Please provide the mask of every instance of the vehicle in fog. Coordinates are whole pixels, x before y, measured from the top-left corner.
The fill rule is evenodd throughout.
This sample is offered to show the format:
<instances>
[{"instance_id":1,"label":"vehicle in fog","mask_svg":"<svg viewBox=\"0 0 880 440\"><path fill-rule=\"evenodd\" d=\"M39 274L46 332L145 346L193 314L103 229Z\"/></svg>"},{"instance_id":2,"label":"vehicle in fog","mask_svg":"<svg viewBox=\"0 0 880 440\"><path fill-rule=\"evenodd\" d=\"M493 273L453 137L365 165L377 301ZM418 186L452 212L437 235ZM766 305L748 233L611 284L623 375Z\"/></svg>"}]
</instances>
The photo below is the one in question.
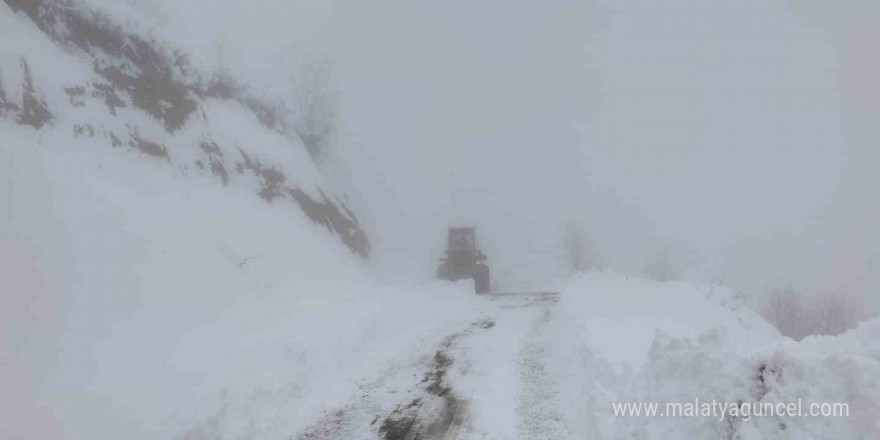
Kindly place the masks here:
<instances>
[{"instance_id":1,"label":"vehicle in fog","mask_svg":"<svg viewBox=\"0 0 880 440\"><path fill-rule=\"evenodd\" d=\"M476 239L476 231L474 227L449 227L448 232L448 244L445 252L446 256L439 259L443 262L437 267L437 279L455 281L463 279L473 279L476 293L487 293L490 289L490 271L488 265L483 262L488 258L477 248Z\"/></svg>"}]
</instances>

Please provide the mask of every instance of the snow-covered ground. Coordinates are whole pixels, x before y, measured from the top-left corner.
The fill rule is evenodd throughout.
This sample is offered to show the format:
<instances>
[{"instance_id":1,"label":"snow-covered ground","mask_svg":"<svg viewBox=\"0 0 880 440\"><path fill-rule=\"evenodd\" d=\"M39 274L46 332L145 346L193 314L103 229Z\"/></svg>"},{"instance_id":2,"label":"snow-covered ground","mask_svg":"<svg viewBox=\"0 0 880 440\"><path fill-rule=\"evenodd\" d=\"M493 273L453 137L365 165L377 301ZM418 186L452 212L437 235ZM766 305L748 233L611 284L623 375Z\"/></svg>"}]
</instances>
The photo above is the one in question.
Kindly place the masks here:
<instances>
[{"instance_id":1,"label":"snow-covered ground","mask_svg":"<svg viewBox=\"0 0 880 440\"><path fill-rule=\"evenodd\" d=\"M209 176L179 179L168 168L129 153L82 148L74 144L46 146L10 133L8 126L1 131L2 199L3 339L0 407L9 420L0 427L4 438L115 438L255 439L392 437L394 427L404 426L429 437L453 432L460 438L731 438L877 438L880 388L880 322L871 321L840 337L813 337L798 343L783 337L724 288L648 281L607 273L587 274L560 283L559 294L475 296L467 282L388 285L375 278L343 245L311 223L292 205L267 205L245 189L219 189ZM849 418L758 418L720 421L710 418L614 417L614 402L689 402L698 397L701 401L844 402L851 406Z\"/></svg>"},{"instance_id":2,"label":"snow-covered ground","mask_svg":"<svg viewBox=\"0 0 880 440\"><path fill-rule=\"evenodd\" d=\"M434 330L435 338L419 339L413 351L403 351L383 374L367 378L367 384L300 433L300 438L517 438L525 439L614 438L877 438L880 428L877 405L880 370L877 340L880 322L868 322L844 336L812 338L799 343L783 337L723 287L697 286L687 283L656 283L605 272L574 277L558 294L495 294L476 298L470 309L455 311L455 316L468 316L471 322ZM614 404L632 402L689 404L697 399L701 402L771 404L847 403L850 415L844 417L799 415L709 414L691 417L615 415ZM431 388L440 370L445 392L438 395Z\"/></svg>"},{"instance_id":3,"label":"snow-covered ground","mask_svg":"<svg viewBox=\"0 0 880 440\"><path fill-rule=\"evenodd\" d=\"M871 321L840 337L812 337L798 343L780 335L758 315L743 306L729 289L685 283L659 283L605 274L590 274L573 280L562 296L559 338L554 342L563 385L560 397L574 438L878 438L880 434L880 383L879 320ZM721 420L711 417L615 417L611 403L641 402L650 403L686 403L694 402L757 403L825 403L846 402L850 408L850 417L745 417L743 421L729 416Z\"/></svg>"},{"instance_id":4,"label":"snow-covered ground","mask_svg":"<svg viewBox=\"0 0 880 440\"><path fill-rule=\"evenodd\" d=\"M9 126L0 131L0 165L3 175L0 262L3 268L2 357L3 413L14 415L0 429L3 438L111 438L121 432L132 438L169 438L192 429L229 401L227 433L239 432L254 422L256 438L278 438L303 423L327 401L352 392L357 380L412 342L410 336L425 329L444 328L465 318L453 312L468 308L474 299L465 286L387 286L374 279L351 252L291 205L267 205L247 190L221 189L209 177L178 179L162 164L153 164L129 153L78 148L77 144L47 147L11 134Z\"/></svg>"},{"instance_id":5,"label":"snow-covered ground","mask_svg":"<svg viewBox=\"0 0 880 440\"><path fill-rule=\"evenodd\" d=\"M300 143L260 124L254 111L235 99L201 98L187 125L174 132L134 106L107 109L100 95L74 90L101 82L85 54L60 49L23 16L0 4L2 82L9 102L23 102L24 56L35 87L54 114L54 121L38 130L0 117L0 439L366 439L460 438L485 439L681 438L880 439L880 321L874 319L839 337L811 337L799 342L783 337L725 287L680 282L658 283L604 271L549 281L528 279L534 267L520 270L521 280L503 279L511 289L477 297L468 282L386 281L326 228L313 223L295 203L271 203L256 196L264 181L257 173L233 172L234 158L223 182L206 165L214 153L198 146L206 138L228 158L239 153L285 173L287 184L317 199L327 183ZM847 403L848 417L675 417L614 415L615 403L683 403L692 402ZM164 154L151 154L135 147L142 136L160 143ZM384 255L391 262L409 257Z\"/></svg>"}]
</instances>

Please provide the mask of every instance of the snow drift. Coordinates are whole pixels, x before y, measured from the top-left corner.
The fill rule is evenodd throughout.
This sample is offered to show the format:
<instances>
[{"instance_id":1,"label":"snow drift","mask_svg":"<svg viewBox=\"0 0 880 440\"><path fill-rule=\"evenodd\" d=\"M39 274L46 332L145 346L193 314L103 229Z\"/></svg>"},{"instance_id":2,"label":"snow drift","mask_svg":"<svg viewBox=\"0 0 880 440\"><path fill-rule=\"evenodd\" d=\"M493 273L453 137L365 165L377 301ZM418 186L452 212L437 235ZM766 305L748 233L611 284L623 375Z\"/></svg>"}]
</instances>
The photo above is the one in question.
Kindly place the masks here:
<instances>
[{"instance_id":1,"label":"snow drift","mask_svg":"<svg viewBox=\"0 0 880 440\"><path fill-rule=\"evenodd\" d=\"M782 336L728 288L721 286L701 286L686 282L660 283L598 272L574 278L565 289L561 305L565 313L556 324L557 340L553 346L558 376L569 378L559 397L573 438L766 438L878 438L880 427L878 408L880 392L880 347L878 320L863 323L858 328L840 336L810 337L798 342ZM759 417L739 418L615 416L612 404L630 402L659 403L662 410L665 404L695 402L792 403L848 403L850 411L849 417Z\"/></svg>"}]
</instances>

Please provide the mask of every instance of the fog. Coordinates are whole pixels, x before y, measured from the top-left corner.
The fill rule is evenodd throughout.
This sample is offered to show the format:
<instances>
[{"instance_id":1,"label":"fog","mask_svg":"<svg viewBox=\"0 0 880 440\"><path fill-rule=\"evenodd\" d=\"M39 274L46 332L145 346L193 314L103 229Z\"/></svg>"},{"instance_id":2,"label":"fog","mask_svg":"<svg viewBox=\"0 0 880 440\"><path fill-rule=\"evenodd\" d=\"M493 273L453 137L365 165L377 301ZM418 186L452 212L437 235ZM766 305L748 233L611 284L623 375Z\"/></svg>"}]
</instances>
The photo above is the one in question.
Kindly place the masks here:
<instances>
[{"instance_id":1,"label":"fog","mask_svg":"<svg viewBox=\"0 0 880 440\"><path fill-rule=\"evenodd\" d=\"M499 283L538 282L563 274L560 233L565 224L582 223L612 269L638 274L650 252L667 245L688 279L723 281L756 296L781 282L810 290L831 290L864 297L878 310L880 205L873 192L880 182L874 169L880 161L876 120L880 113L880 65L873 53L880 39L877 2L753 1L719 4L700 2L500 2L337 2L261 0L242 6L160 0L129 2L146 14L161 17L169 30L198 49L207 63L220 62L274 94L286 95L292 69L308 55L329 58L339 102L338 130L327 172L347 191L374 243L373 264L388 276L421 279L431 276L448 225L475 225ZM206 8L211 8L213 21L193 29Z\"/></svg>"}]
</instances>

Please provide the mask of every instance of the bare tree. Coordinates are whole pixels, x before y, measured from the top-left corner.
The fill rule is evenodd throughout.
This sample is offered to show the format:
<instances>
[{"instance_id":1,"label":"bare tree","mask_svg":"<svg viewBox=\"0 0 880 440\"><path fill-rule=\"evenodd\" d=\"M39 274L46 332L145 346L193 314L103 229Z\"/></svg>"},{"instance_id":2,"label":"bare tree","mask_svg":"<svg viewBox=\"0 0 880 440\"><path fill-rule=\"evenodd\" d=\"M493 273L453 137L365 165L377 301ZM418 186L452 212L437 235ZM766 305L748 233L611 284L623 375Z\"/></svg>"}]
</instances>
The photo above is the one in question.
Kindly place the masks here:
<instances>
[{"instance_id":1,"label":"bare tree","mask_svg":"<svg viewBox=\"0 0 880 440\"><path fill-rule=\"evenodd\" d=\"M854 328L863 316L859 304L843 295L836 293L827 293L805 298L800 291L790 286L774 289L764 307L761 314L784 335L798 340L811 335L837 335Z\"/></svg>"},{"instance_id":2,"label":"bare tree","mask_svg":"<svg viewBox=\"0 0 880 440\"><path fill-rule=\"evenodd\" d=\"M801 300L801 294L793 288L789 286L787 287L780 287L773 290L762 312L763 316L772 324L784 335L791 337L795 339L803 338L805 326L803 321L804 317L804 307Z\"/></svg>"},{"instance_id":3,"label":"bare tree","mask_svg":"<svg viewBox=\"0 0 880 440\"><path fill-rule=\"evenodd\" d=\"M602 270L604 267L604 260L582 222L569 222L564 227L562 237L566 261L568 264L571 273L582 272L593 270Z\"/></svg>"},{"instance_id":4,"label":"bare tree","mask_svg":"<svg viewBox=\"0 0 880 440\"><path fill-rule=\"evenodd\" d=\"M53 115L49 110L45 99L39 94L35 88L30 67L23 55L20 60L23 74L22 107L18 119L19 124L32 126L37 129L41 128L52 121Z\"/></svg>"},{"instance_id":5,"label":"bare tree","mask_svg":"<svg viewBox=\"0 0 880 440\"><path fill-rule=\"evenodd\" d=\"M666 245L659 248L648 258L644 270L644 275L650 279L661 282L678 280L681 276L681 271L671 260L671 251L670 246Z\"/></svg>"},{"instance_id":6,"label":"bare tree","mask_svg":"<svg viewBox=\"0 0 880 440\"><path fill-rule=\"evenodd\" d=\"M810 311L809 334L819 334L836 335L841 334L855 327L861 316L860 309L858 305L848 298L841 294L837 293L829 293L818 296L812 301Z\"/></svg>"}]
</instances>

